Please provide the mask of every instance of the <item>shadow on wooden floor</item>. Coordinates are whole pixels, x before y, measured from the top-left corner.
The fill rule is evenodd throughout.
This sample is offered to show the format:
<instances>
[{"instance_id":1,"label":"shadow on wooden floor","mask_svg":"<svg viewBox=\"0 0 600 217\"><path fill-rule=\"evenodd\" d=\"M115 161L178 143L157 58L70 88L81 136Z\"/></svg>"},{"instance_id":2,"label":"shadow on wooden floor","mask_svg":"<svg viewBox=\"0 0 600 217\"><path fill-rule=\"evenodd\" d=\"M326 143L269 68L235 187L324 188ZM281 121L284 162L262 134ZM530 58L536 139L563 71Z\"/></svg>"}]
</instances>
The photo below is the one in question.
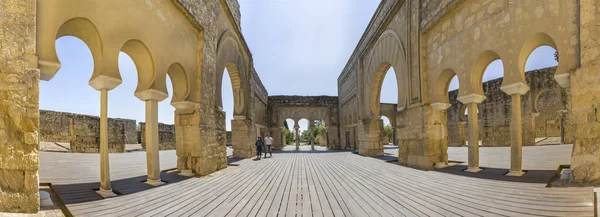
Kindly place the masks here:
<instances>
[{"instance_id":1,"label":"shadow on wooden floor","mask_svg":"<svg viewBox=\"0 0 600 217\"><path fill-rule=\"evenodd\" d=\"M518 177L510 176L506 176L510 169L503 168L499 168L481 167L482 171L475 173L468 172L464 171L467 167L467 165L455 165L432 171L438 172L469 177L505 181L515 182L532 183L541 183L546 184L550 182L556 174L556 170L523 170L527 172L522 176Z\"/></svg>"},{"instance_id":2,"label":"shadow on wooden floor","mask_svg":"<svg viewBox=\"0 0 600 217\"><path fill-rule=\"evenodd\" d=\"M53 185L53 188L60 197L65 205L81 203L105 199L96 193L94 189L99 189L99 182L94 182L92 183L62 184ZM119 195L125 195L140 192L153 188L162 187L160 186L151 186L143 183L148 178L145 175L136 177L111 181L113 191ZM171 173L161 172L161 180L167 183L163 186L179 182L194 177L179 176L176 172Z\"/></svg>"}]
</instances>

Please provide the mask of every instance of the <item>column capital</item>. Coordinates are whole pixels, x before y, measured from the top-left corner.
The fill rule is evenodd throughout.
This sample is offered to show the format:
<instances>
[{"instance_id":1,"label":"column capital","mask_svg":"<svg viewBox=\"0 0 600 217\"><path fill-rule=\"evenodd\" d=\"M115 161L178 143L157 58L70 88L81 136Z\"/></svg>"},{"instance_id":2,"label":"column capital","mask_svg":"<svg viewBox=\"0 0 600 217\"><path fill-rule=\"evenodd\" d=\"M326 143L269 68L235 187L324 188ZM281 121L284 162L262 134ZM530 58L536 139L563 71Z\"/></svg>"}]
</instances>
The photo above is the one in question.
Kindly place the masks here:
<instances>
[{"instance_id":1,"label":"column capital","mask_svg":"<svg viewBox=\"0 0 600 217\"><path fill-rule=\"evenodd\" d=\"M464 104L475 103L480 103L487 98L483 95L481 95L473 93L468 95L460 96L457 99L457 100Z\"/></svg>"},{"instance_id":2,"label":"column capital","mask_svg":"<svg viewBox=\"0 0 600 217\"><path fill-rule=\"evenodd\" d=\"M168 94L164 93L164 92L152 89L148 89L134 94L137 98L143 101L155 101L159 102L167 98L168 96Z\"/></svg>"},{"instance_id":3,"label":"column capital","mask_svg":"<svg viewBox=\"0 0 600 217\"><path fill-rule=\"evenodd\" d=\"M559 74L555 74L554 77L557 82L561 87L566 88L570 87L570 73L563 73Z\"/></svg>"},{"instance_id":4,"label":"column capital","mask_svg":"<svg viewBox=\"0 0 600 217\"><path fill-rule=\"evenodd\" d=\"M188 110L192 110L194 108L195 104L194 102L186 101L180 101L178 102L171 102L171 105L177 109L175 110L183 110L187 111Z\"/></svg>"},{"instance_id":5,"label":"column capital","mask_svg":"<svg viewBox=\"0 0 600 217\"><path fill-rule=\"evenodd\" d=\"M447 110L450 106L451 108L451 104L447 103L443 103L439 102L440 103L433 103L429 105L435 110Z\"/></svg>"},{"instance_id":6,"label":"column capital","mask_svg":"<svg viewBox=\"0 0 600 217\"><path fill-rule=\"evenodd\" d=\"M514 94L522 95L526 94L529 90L529 86L527 84L520 82L516 83L515 83L504 86L503 85L500 89L504 92L509 95L516 95Z\"/></svg>"},{"instance_id":7,"label":"column capital","mask_svg":"<svg viewBox=\"0 0 600 217\"><path fill-rule=\"evenodd\" d=\"M91 79L88 84L98 91L100 91L103 89L111 90L113 89L122 83L122 80L118 78L111 77L104 75L100 75L95 78Z\"/></svg>"}]
</instances>

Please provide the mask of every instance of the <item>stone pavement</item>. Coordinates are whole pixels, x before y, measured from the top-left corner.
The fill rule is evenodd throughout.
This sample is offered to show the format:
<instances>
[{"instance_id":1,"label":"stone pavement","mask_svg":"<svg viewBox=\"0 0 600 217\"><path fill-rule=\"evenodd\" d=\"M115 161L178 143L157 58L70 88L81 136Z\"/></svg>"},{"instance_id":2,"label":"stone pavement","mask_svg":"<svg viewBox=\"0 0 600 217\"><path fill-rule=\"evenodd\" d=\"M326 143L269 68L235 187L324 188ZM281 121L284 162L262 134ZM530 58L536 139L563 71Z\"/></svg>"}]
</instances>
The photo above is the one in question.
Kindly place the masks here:
<instances>
[{"instance_id":1,"label":"stone pavement","mask_svg":"<svg viewBox=\"0 0 600 217\"><path fill-rule=\"evenodd\" d=\"M347 151L310 151L310 146L301 146L301 151L285 151L296 147L290 146L273 154L273 158L265 158L261 160L245 159L236 161L236 165L204 177L182 178L171 173L163 173L162 178L170 183L157 187L150 187L143 184L145 169L145 156L134 152L119 155L111 154L111 165L114 189L123 189L122 196L106 199L84 197L94 194L91 188L95 184L68 184L58 185L59 193L74 216L163 216L167 215L180 216L277 216L452 216L522 216L533 215L556 216L593 216L592 187L546 188L544 183L533 183L514 181L505 181L452 174L438 171L423 171L401 166L371 157L363 157ZM40 173L41 181L61 181L56 174L72 177L61 182L95 181L97 186L96 172L85 172L94 168L71 163L60 167L42 167ZM48 163L57 153L42 153L42 165ZM170 151L161 151L161 163L170 161L168 155L175 155ZM127 176L127 172L132 174L129 179L116 180ZM76 158L61 158L75 160L82 157L68 153ZM562 146L551 146L562 150ZM483 159L488 152L482 152Z\"/></svg>"}]
</instances>

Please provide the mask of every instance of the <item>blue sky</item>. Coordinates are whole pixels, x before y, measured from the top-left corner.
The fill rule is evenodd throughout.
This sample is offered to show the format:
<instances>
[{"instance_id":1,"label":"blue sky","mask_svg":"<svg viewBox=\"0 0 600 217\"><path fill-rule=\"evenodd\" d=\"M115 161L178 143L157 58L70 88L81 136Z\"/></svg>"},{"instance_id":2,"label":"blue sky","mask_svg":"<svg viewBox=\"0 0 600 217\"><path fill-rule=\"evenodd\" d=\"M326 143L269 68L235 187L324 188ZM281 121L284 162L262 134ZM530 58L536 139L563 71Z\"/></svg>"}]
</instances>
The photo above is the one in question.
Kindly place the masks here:
<instances>
[{"instance_id":1,"label":"blue sky","mask_svg":"<svg viewBox=\"0 0 600 217\"><path fill-rule=\"evenodd\" d=\"M379 4L379 0L305 0L301 1L287 0L240 0L242 31L252 53L256 70L270 95L337 95L337 77L345 65ZM44 109L94 115L99 115L100 93L87 85L93 69L92 55L86 45L75 37L62 37L56 41L57 52L62 66L55 78L48 82L40 81L40 108ZM144 120L144 103L133 95L137 82L137 73L134 64L126 54L121 53L119 57L119 68L123 81L121 85L109 92L109 100L108 111L109 117L134 119L139 122ZM393 73L388 73L384 81L381 97L381 102L397 103L397 90ZM538 49L532 54L535 64L528 64L528 69L540 68L553 64L547 59L553 60L553 51ZM226 72L223 82L223 104L228 120L232 119L233 103L231 85ZM174 109L170 104L171 96L169 98L159 103L159 122L173 124ZM501 76L501 64L494 63L485 74L484 81ZM307 121L300 121L301 130L306 129ZM166 83L170 96L172 92L170 81ZM230 121L227 121L227 128L230 129Z\"/></svg>"}]
</instances>

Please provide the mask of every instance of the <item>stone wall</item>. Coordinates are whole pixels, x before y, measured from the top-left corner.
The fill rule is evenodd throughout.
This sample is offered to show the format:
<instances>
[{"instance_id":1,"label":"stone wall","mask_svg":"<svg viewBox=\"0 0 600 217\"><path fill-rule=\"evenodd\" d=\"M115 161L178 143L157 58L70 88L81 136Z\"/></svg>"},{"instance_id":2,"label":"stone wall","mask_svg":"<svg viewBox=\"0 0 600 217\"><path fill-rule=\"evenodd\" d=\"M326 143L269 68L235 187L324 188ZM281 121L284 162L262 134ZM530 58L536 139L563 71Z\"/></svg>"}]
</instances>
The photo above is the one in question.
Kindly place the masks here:
<instances>
[{"instance_id":1,"label":"stone wall","mask_svg":"<svg viewBox=\"0 0 600 217\"><path fill-rule=\"evenodd\" d=\"M0 55L0 199L0 212L17 212L36 213L39 209L38 176L39 161L38 154L39 144L38 140L39 116L39 72L37 68L36 47L36 0L2 0L0 4Z\"/></svg>"},{"instance_id":2,"label":"stone wall","mask_svg":"<svg viewBox=\"0 0 600 217\"><path fill-rule=\"evenodd\" d=\"M226 144L227 146L231 146L232 144L232 135L231 131L226 131Z\"/></svg>"},{"instance_id":3,"label":"stone wall","mask_svg":"<svg viewBox=\"0 0 600 217\"><path fill-rule=\"evenodd\" d=\"M565 89L560 87L553 76L557 68L553 67L526 72L526 77L530 90L527 94L523 95L521 99L523 127L523 145L535 145L534 138L547 137L561 137L561 128L564 129L564 142L568 144L572 142L571 124L565 121L569 114L561 112L566 109L568 98ZM479 115L480 138L483 146L510 146L510 133L511 105L511 97L501 90L502 78L483 82L486 99L478 105ZM465 106L457 100L458 90L453 90L448 93L452 107L447 110L448 120L448 146L464 146L466 139L466 125Z\"/></svg>"},{"instance_id":4,"label":"stone wall","mask_svg":"<svg viewBox=\"0 0 600 217\"><path fill-rule=\"evenodd\" d=\"M159 150L175 150L176 148L176 140L175 125L170 124L158 123L158 130L159 146ZM141 132L140 133L141 146L145 149L146 148L145 139L146 132L145 127L145 122L141 122L139 123Z\"/></svg>"},{"instance_id":5,"label":"stone wall","mask_svg":"<svg viewBox=\"0 0 600 217\"><path fill-rule=\"evenodd\" d=\"M575 183L600 183L600 100L600 72L600 39L598 36L600 33L600 27L597 22L600 17L600 10L596 9L600 7L600 3L596 1L583 1L579 1L580 11L580 23L581 33L580 37L581 45L581 67L570 73L570 108L573 134L575 139L573 149L571 163L572 174L571 181Z\"/></svg>"},{"instance_id":6,"label":"stone wall","mask_svg":"<svg viewBox=\"0 0 600 217\"><path fill-rule=\"evenodd\" d=\"M340 137L338 125L338 97L332 96L269 96L268 101L269 126L270 134L274 136L275 141L280 141L284 138L279 138L281 134L281 130L284 126L283 124L287 118L293 119L296 124L299 120L304 118L310 121L313 120L323 120L327 131L329 134L329 138L327 147L331 149L338 149L342 148L340 142ZM293 129L294 126L287 126ZM280 148L276 143L275 147Z\"/></svg>"},{"instance_id":7,"label":"stone wall","mask_svg":"<svg viewBox=\"0 0 600 217\"><path fill-rule=\"evenodd\" d=\"M84 129L83 127L89 126L91 128L97 128L99 124L99 120L97 116L93 116L70 113L44 110L40 110L40 134L39 132L40 141L53 142L71 142L72 138L71 136L74 124L77 126L77 131L74 131L75 134L85 134L98 129ZM138 136L136 130L136 120L123 119L109 118L109 128L123 128L125 139L123 144L138 144ZM91 123L81 123L91 121Z\"/></svg>"}]
</instances>

